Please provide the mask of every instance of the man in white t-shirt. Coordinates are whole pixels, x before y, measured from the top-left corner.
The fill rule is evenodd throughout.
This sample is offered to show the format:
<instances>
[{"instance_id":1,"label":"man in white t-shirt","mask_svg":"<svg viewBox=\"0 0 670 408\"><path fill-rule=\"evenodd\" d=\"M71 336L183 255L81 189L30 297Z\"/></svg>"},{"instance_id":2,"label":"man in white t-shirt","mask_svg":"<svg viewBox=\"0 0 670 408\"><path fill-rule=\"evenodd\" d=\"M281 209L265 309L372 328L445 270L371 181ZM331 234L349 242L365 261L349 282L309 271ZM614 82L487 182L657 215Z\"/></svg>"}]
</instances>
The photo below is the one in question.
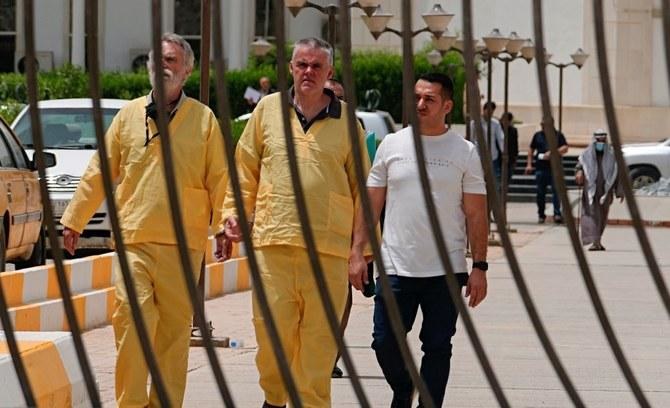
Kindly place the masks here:
<instances>
[{"instance_id":1,"label":"man in white t-shirt","mask_svg":"<svg viewBox=\"0 0 670 408\"><path fill-rule=\"evenodd\" d=\"M421 365L421 374L428 387L435 406L442 406L448 378L452 346L451 339L455 332L458 312L450 296L423 199L411 127L388 135L380 145L367 181L368 190L376 222L385 203L386 213L381 250L385 268L403 319L406 332L410 332L420 306L423 317L420 337L424 354ZM453 109L453 82L444 74L428 74L420 77L415 86L417 110L433 197L452 265L461 285L465 285L470 307L475 307L485 298L487 289L486 264L488 225L485 182L479 156L475 146L445 125L446 115ZM375 301L373 339L372 347L386 379L394 393L392 407L411 407L414 386L402 359L387 315L385 301L378 283ZM360 231L365 228L360 221L356 226L359 232L350 259L350 283L360 291L367 279L363 249L368 240ZM466 259L466 234L470 241L474 261L469 277Z\"/></svg>"}]
</instances>

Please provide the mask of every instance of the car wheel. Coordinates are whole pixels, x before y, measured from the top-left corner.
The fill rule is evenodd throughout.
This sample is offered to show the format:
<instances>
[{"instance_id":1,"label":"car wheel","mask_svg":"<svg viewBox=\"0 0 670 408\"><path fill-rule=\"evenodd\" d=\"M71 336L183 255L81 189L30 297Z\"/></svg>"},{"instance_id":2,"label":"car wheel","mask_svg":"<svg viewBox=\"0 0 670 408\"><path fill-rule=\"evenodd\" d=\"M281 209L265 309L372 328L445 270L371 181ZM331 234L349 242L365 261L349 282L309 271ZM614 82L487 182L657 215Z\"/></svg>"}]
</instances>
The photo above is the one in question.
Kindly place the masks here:
<instances>
[{"instance_id":1,"label":"car wheel","mask_svg":"<svg viewBox=\"0 0 670 408\"><path fill-rule=\"evenodd\" d=\"M46 255L45 234L43 230L40 230L40 235L38 239L33 248L33 251L30 257L26 260L20 260L14 263L17 270L31 267L35 266L44 265L46 260Z\"/></svg>"},{"instance_id":2,"label":"car wheel","mask_svg":"<svg viewBox=\"0 0 670 408\"><path fill-rule=\"evenodd\" d=\"M660 179L660 175L656 169L649 167L643 166L645 167L637 167L630 170L630 176L633 188L637 189L656 182Z\"/></svg>"}]
</instances>

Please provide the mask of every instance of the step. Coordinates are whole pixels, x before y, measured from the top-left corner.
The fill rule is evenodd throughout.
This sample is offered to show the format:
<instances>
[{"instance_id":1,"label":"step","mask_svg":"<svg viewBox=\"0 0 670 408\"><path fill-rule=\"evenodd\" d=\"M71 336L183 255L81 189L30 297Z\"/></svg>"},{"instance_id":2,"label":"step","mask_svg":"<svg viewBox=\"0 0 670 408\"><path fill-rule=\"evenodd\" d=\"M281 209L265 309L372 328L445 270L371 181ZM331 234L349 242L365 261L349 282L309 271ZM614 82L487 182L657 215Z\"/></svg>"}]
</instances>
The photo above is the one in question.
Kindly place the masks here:
<instances>
[{"instance_id":1,"label":"step","mask_svg":"<svg viewBox=\"0 0 670 408\"><path fill-rule=\"evenodd\" d=\"M15 333L22 360L25 366L32 390L38 406L63 407L84 407L89 405L88 396L83 377L79 366L70 332L19 332ZM27 405L24 398L5 339L4 333L0 331L0 381L2 388L0 395L0 407L19 407Z\"/></svg>"}]
</instances>

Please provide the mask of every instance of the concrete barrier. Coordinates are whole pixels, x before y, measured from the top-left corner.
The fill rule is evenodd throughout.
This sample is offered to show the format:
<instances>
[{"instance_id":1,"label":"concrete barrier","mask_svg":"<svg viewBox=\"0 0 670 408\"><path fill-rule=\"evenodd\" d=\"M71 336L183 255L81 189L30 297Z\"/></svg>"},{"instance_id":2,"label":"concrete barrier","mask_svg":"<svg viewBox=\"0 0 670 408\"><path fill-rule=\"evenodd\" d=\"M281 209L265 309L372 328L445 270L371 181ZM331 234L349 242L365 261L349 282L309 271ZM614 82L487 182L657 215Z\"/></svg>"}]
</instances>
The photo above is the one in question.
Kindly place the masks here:
<instances>
[{"instance_id":1,"label":"concrete barrier","mask_svg":"<svg viewBox=\"0 0 670 408\"><path fill-rule=\"evenodd\" d=\"M14 272L2 282L11 304L9 311L15 330L22 331L54 331L69 330L62 299L57 284L53 267L45 267L35 271L34 268ZM115 307L115 296L112 281L112 270L116 254L107 254L106 258L109 262L99 262L99 257L85 258L77 261L77 266L67 265L65 270L70 272L67 278L73 290L73 302L80 329L87 330L109 324ZM225 262L207 265L205 271L205 298L210 298L250 289L250 280L246 258L235 258ZM26 282L39 281L39 287L28 288ZM45 294L39 301L36 293ZM94 264L104 265L104 267L93 266ZM36 278L33 274L38 274L40 279Z\"/></svg>"},{"instance_id":2,"label":"concrete barrier","mask_svg":"<svg viewBox=\"0 0 670 408\"><path fill-rule=\"evenodd\" d=\"M89 399L74 348L70 333L61 332L38 333L34 332L16 332L17 341L36 402L41 407L82 407L88 405ZM26 405L8 348L5 340L4 333L0 332L0 399L0 407L22 407Z\"/></svg>"}]
</instances>

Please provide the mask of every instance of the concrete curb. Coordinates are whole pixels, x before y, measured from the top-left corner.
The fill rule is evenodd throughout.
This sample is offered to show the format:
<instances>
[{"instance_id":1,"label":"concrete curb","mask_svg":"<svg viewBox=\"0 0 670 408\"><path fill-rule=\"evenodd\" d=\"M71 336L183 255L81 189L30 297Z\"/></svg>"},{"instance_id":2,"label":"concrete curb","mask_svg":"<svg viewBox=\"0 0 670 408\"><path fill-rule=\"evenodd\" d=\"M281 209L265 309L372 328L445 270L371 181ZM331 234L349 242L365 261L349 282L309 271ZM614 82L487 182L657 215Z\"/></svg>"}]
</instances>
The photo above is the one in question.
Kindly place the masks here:
<instances>
[{"instance_id":1,"label":"concrete curb","mask_svg":"<svg viewBox=\"0 0 670 408\"><path fill-rule=\"evenodd\" d=\"M89 272L98 259L88 259L89 264L71 268L72 273L68 276L74 291L75 282L79 282L78 291L83 292L72 296L79 325L83 331L111 323L111 319L115 306L115 295L111 280L113 262L115 261L115 253L105 255L108 261L100 263L106 267L97 269L93 276ZM32 279L33 270L17 271L9 281L15 285L4 291L14 297L14 306L9 309L15 331L65 331L69 330L60 293L55 282L55 272L53 272L53 289L49 289L51 279L43 279L42 287L28 289L34 293L39 292L55 295L47 296L41 301L34 301L30 303L16 305L20 295L26 292L21 284ZM236 258L225 262L207 265L205 271L205 299L250 289L250 279L246 258ZM101 276L105 276L106 284L104 288L98 290L93 284L89 285L84 282L95 281ZM46 277L47 272L37 271ZM53 270L53 268L40 268L46 270ZM27 299L36 299L33 295ZM25 276L20 275L26 271Z\"/></svg>"},{"instance_id":2,"label":"concrete curb","mask_svg":"<svg viewBox=\"0 0 670 408\"><path fill-rule=\"evenodd\" d=\"M22 359L27 371L32 390L38 406L46 406L63 407L67 406L82 407L88 405L88 396L71 337L69 332L60 332L38 333L32 332L16 332ZM0 393L0 407L13 407L26 406L24 399L5 340L4 334L0 332Z\"/></svg>"},{"instance_id":3,"label":"concrete curb","mask_svg":"<svg viewBox=\"0 0 670 408\"><path fill-rule=\"evenodd\" d=\"M54 264L1 273L0 278L10 308L53 299L57 299L61 297ZM68 261L64 263L65 272L73 294L79 294L94 290L109 288L112 284L112 265L115 253L100 255Z\"/></svg>"}]
</instances>

